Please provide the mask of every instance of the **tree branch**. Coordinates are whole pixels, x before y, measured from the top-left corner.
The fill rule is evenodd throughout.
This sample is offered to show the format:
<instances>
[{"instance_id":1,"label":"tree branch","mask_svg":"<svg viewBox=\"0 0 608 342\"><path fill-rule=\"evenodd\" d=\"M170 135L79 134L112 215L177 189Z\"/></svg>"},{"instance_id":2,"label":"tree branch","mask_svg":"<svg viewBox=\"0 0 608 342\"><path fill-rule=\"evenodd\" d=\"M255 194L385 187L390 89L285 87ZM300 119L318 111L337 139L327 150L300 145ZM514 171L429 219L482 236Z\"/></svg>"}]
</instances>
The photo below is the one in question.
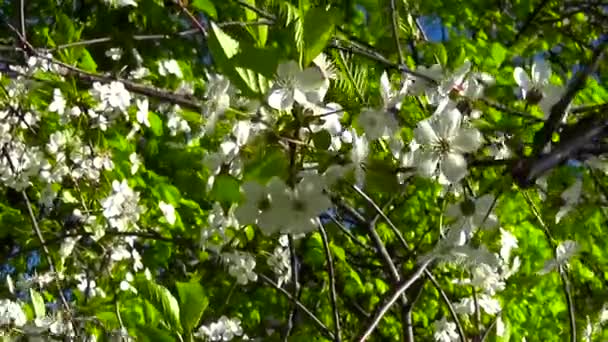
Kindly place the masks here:
<instances>
[{"instance_id":1,"label":"tree branch","mask_svg":"<svg viewBox=\"0 0 608 342\"><path fill-rule=\"evenodd\" d=\"M340 318L338 306L337 301L337 296L335 282L336 282L335 277L334 267L327 234L326 230L322 223L321 223L319 219L319 230L321 237L327 260L328 273L330 290L330 298L332 305L332 309L334 317L334 333L336 342L341 342L341 331Z\"/></svg>"}]
</instances>

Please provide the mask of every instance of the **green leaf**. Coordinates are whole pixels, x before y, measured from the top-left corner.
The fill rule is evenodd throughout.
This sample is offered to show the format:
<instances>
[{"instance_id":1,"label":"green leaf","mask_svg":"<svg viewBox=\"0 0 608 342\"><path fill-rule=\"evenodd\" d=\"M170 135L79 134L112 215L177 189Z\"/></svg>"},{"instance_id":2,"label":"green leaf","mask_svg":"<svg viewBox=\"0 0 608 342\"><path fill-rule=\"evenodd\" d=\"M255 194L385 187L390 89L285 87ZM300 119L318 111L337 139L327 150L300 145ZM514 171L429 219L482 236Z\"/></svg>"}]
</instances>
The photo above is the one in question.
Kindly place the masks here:
<instances>
[{"instance_id":1,"label":"green leaf","mask_svg":"<svg viewBox=\"0 0 608 342\"><path fill-rule=\"evenodd\" d=\"M230 59L238 53L239 49L239 42L227 34L218 26L212 21L211 26L212 29L210 38L213 38L213 42L218 44L221 51L216 50L215 54L223 53L223 58Z\"/></svg>"},{"instance_id":2,"label":"green leaf","mask_svg":"<svg viewBox=\"0 0 608 342\"><path fill-rule=\"evenodd\" d=\"M180 190L176 187L170 184L160 183L156 188L161 199L172 205L176 206L180 203L181 195Z\"/></svg>"},{"instance_id":3,"label":"green leaf","mask_svg":"<svg viewBox=\"0 0 608 342\"><path fill-rule=\"evenodd\" d=\"M340 17L340 13L336 9L331 9L327 11L319 7L314 7L307 11L304 17L303 34L304 47L302 52L304 57L302 65L306 66L320 53L324 50L331 37L338 18Z\"/></svg>"},{"instance_id":4,"label":"green leaf","mask_svg":"<svg viewBox=\"0 0 608 342\"><path fill-rule=\"evenodd\" d=\"M495 42L491 44L491 51L490 51L492 58L494 61L496 65L498 65L502 63L506 57L507 51L500 43Z\"/></svg>"},{"instance_id":5,"label":"green leaf","mask_svg":"<svg viewBox=\"0 0 608 342\"><path fill-rule=\"evenodd\" d=\"M256 158L254 163L247 165L245 174L246 176L246 180L254 179L263 183L265 182L274 176L281 176L285 175L288 169L289 162L286 153L280 149L262 149L262 154Z\"/></svg>"},{"instance_id":6,"label":"green leaf","mask_svg":"<svg viewBox=\"0 0 608 342\"><path fill-rule=\"evenodd\" d=\"M147 300L161 313L164 320L174 329L181 334L183 331L180 321L180 310L179 305L176 299L167 288L152 281L147 279L143 275L139 275L136 279L136 287L141 296Z\"/></svg>"},{"instance_id":7,"label":"green leaf","mask_svg":"<svg viewBox=\"0 0 608 342\"><path fill-rule=\"evenodd\" d=\"M225 174L221 174L215 179L213 187L210 196L215 200L221 202L228 203L232 203L237 202L241 199L240 190L240 184L238 180L232 176Z\"/></svg>"},{"instance_id":8,"label":"green leaf","mask_svg":"<svg viewBox=\"0 0 608 342\"><path fill-rule=\"evenodd\" d=\"M81 53L78 63L78 66L82 69L86 71L95 72L97 71L97 65L96 63L90 54L85 48Z\"/></svg>"},{"instance_id":9,"label":"green leaf","mask_svg":"<svg viewBox=\"0 0 608 342\"><path fill-rule=\"evenodd\" d=\"M138 325L137 327L138 337L138 341L151 342L172 342L176 341L171 332L161 329L150 326Z\"/></svg>"},{"instance_id":10,"label":"green leaf","mask_svg":"<svg viewBox=\"0 0 608 342\"><path fill-rule=\"evenodd\" d=\"M198 281L191 281L189 282L177 282L176 285L180 300L180 306L181 322L185 332L190 333L198 324L203 314L209 303L209 301L204 292L204 290Z\"/></svg>"},{"instance_id":11,"label":"green leaf","mask_svg":"<svg viewBox=\"0 0 608 342\"><path fill-rule=\"evenodd\" d=\"M162 136L163 134L163 124L162 120L157 114L153 112L149 112L148 114L148 118L150 123L150 128L154 135L157 136Z\"/></svg>"},{"instance_id":12,"label":"green leaf","mask_svg":"<svg viewBox=\"0 0 608 342\"><path fill-rule=\"evenodd\" d=\"M244 68L249 69L262 75L268 78L273 78L276 72L280 59L279 50L275 48L261 48L245 44L241 44L241 51L235 56L231 60L237 65Z\"/></svg>"},{"instance_id":13,"label":"green leaf","mask_svg":"<svg viewBox=\"0 0 608 342\"><path fill-rule=\"evenodd\" d=\"M327 150L331 144L331 136L329 132L325 130L321 130L312 136L314 144L317 149L323 150Z\"/></svg>"},{"instance_id":14,"label":"green leaf","mask_svg":"<svg viewBox=\"0 0 608 342\"><path fill-rule=\"evenodd\" d=\"M45 316L46 314L44 300L42 296L36 291L34 289L30 288L30 290L29 290L33 308L34 309L35 317L37 318L41 318Z\"/></svg>"},{"instance_id":15,"label":"green leaf","mask_svg":"<svg viewBox=\"0 0 608 342\"><path fill-rule=\"evenodd\" d=\"M208 0L195 0L191 3L192 7L209 15L212 19L217 20L217 12L215 7L212 1Z\"/></svg>"}]
</instances>

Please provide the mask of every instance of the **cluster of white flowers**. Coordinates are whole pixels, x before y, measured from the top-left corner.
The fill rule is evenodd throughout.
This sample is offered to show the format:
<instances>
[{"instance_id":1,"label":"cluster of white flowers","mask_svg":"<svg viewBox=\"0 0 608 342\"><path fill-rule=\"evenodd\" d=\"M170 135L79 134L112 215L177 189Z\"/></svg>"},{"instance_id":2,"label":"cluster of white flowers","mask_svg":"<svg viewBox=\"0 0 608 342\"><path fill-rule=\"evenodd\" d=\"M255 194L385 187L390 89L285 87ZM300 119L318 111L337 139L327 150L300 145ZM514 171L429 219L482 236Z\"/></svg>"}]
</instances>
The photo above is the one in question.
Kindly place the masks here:
<instances>
[{"instance_id":1,"label":"cluster of white flowers","mask_svg":"<svg viewBox=\"0 0 608 342\"><path fill-rule=\"evenodd\" d=\"M81 273L74 276L75 280L78 281L77 288L84 294L90 297L95 297L97 296L102 297L106 297L105 293L102 288L97 287L96 281L94 279L90 279L85 273Z\"/></svg>"},{"instance_id":2,"label":"cluster of white flowers","mask_svg":"<svg viewBox=\"0 0 608 342\"><path fill-rule=\"evenodd\" d=\"M31 179L38 176L44 160L44 155L40 148L33 146L29 146L15 139L3 145L4 152L0 157L0 180L3 185L7 186L19 191L27 188L30 184Z\"/></svg>"},{"instance_id":3,"label":"cluster of white flowers","mask_svg":"<svg viewBox=\"0 0 608 342\"><path fill-rule=\"evenodd\" d=\"M555 258L548 260L545 264L543 270L540 271L539 274L546 274L561 267L567 267L569 262L576 254L580 250L578 245L575 241L567 240L562 242L556 247L555 254Z\"/></svg>"},{"instance_id":4,"label":"cluster of white flowers","mask_svg":"<svg viewBox=\"0 0 608 342\"><path fill-rule=\"evenodd\" d=\"M114 81L109 84L102 84L98 82L95 82L91 91L92 96L99 102L95 110L100 111L107 115L110 115L117 111L125 114L131 102L131 96L130 94L122 82ZM110 120L114 116L109 116Z\"/></svg>"},{"instance_id":5,"label":"cluster of white flowers","mask_svg":"<svg viewBox=\"0 0 608 342\"><path fill-rule=\"evenodd\" d=\"M24 326L27 322L27 318L20 304L16 302L11 301L7 299L0 299L0 327L5 326L13 326L20 327Z\"/></svg>"},{"instance_id":6,"label":"cluster of white flowers","mask_svg":"<svg viewBox=\"0 0 608 342\"><path fill-rule=\"evenodd\" d=\"M166 60L160 61L158 63L158 69L159 75L164 76L173 75L177 77L178 78L183 78L183 74L179 65L177 61L173 59L168 59L170 60Z\"/></svg>"},{"instance_id":7,"label":"cluster of white flowers","mask_svg":"<svg viewBox=\"0 0 608 342\"><path fill-rule=\"evenodd\" d=\"M308 174L303 177L293 189L287 186L280 178L273 177L265 187L254 181L245 182L242 186L246 201L237 208L235 215L241 224L257 224L265 234L270 235L277 232L288 233L309 233L317 227L317 217L332 206L329 197L322 191L325 187L325 181L320 175Z\"/></svg>"},{"instance_id":8,"label":"cluster of white flowers","mask_svg":"<svg viewBox=\"0 0 608 342\"><path fill-rule=\"evenodd\" d=\"M267 263L271 268L277 277L277 283L279 287L289 282L291 278L292 274L291 264L290 259L290 254L288 246L288 239L287 235L282 235L279 239L279 245L275 247L274 252L267 258Z\"/></svg>"},{"instance_id":9,"label":"cluster of white flowers","mask_svg":"<svg viewBox=\"0 0 608 342\"><path fill-rule=\"evenodd\" d=\"M167 120L166 125L170 132L171 136L175 136L180 133L185 133L187 134L191 132L191 128L187 121L183 119L180 113L182 109L177 105L175 105L169 108L169 107L161 105L159 106L159 110L166 113Z\"/></svg>"},{"instance_id":10,"label":"cluster of white flowers","mask_svg":"<svg viewBox=\"0 0 608 342\"><path fill-rule=\"evenodd\" d=\"M219 250L228 240L226 233L228 228L238 228L239 224L234 214L235 207L231 207L226 214L222 206L217 202L215 202L207 218L208 226L201 228L200 237L200 247L206 249Z\"/></svg>"},{"instance_id":11,"label":"cluster of white flowers","mask_svg":"<svg viewBox=\"0 0 608 342\"><path fill-rule=\"evenodd\" d=\"M204 325L200 326L198 330L194 334L195 337L203 339L207 339L211 341L228 341L232 340L235 336L243 336L242 339L247 339L243 334L243 330L241 326L241 321L237 318L229 318L225 316L221 316L217 322L213 322L208 325Z\"/></svg>"},{"instance_id":12,"label":"cluster of white flowers","mask_svg":"<svg viewBox=\"0 0 608 342\"><path fill-rule=\"evenodd\" d=\"M249 253L237 251L227 253L223 253L221 256L223 261L228 264L228 268L229 274L235 278L236 278L238 284L245 285L252 281L257 281L257 275L254 271L256 264L255 256L254 256Z\"/></svg>"},{"instance_id":13,"label":"cluster of white flowers","mask_svg":"<svg viewBox=\"0 0 608 342\"><path fill-rule=\"evenodd\" d=\"M139 219L140 214L142 213L143 209L139 204L139 193L132 190L125 179L121 182L114 180L112 183L112 194L111 194L100 202L103 208L103 215L108 221L110 227L115 228L119 231L126 231L136 227L136 223Z\"/></svg>"},{"instance_id":14,"label":"cluster of white flowers","mask_svg":"<svg viewBox=\"0 0 608 342\"><path fill-rule=\"evenodd\" d=\"M174 225L176 221L175 209L173 205L170 204L160 200L159 204L159 208L163 214L163 215L165 219L169 224L170 225Z\"/></svg>"},{"instance_id":15,"label":"cluster of white flowers","mask_svg":"<svg viewBox=\"0 0 608 342\"><path fill-rule=\"evenodd\" d=\"M436 341L441 342L454 342L459 341L459 336L456 331L457 327L455 323L447 321L445 317L440 320L433 322L434 330L434 337Z\"/></svg>"},{"instance_id":16,"label":"cluster of white flowers","mask_svg":"<svg viewBox=\"0 0 608 342\"><path fill-rule=\"evenodd\" d=\"M203 164L208 168L211 174L208 179L207 183L208 189L211 189L214 183L216 177L223 169L227 170L229 174L235 177L240 177L243 169L243 162L239 155L240 149L248 142L251 132L254 129L250 123L245 121L239 121L234 126L232 132L232 137L227 137L220 145L218 151L206 154L203 160Z\"/></svg>"}]
</instances>

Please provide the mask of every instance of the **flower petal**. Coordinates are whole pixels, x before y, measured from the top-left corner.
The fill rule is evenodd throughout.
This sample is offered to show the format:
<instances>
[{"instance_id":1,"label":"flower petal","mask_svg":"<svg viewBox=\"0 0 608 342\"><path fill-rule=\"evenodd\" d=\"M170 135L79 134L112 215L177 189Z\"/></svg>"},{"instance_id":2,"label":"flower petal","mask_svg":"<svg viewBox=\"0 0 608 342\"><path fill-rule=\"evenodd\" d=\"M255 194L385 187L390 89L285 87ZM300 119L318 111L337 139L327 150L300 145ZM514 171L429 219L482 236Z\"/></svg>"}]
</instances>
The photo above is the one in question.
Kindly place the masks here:
<instances>
[{"instance_id":1,"label":"flower petal","mask_svg":"<svg viewBox=\"0 0 608 342\"><path fill-rule=\"evenodd\" d=\"M294 61L290 61L279 64L279 65L277 69L277 77L280 79L284 79L292 77L292 76L297 74L300 70L298 63Z\"/></svg>"},{"instance_id":2,"label":"flower petal","mask_svg":"<svg viewBox=\"0 0 608 342\"><path fill-rule=\"evenodd\" d=\"M441 164L441 170L442 172L450 182L455 183L459 182L467 173L467 164L462 154L454 153L447 153L444 157Z\"/></svg>"},{"instance_id":3,"label":"flower petal","mask_svg":"<svg viewBox=\"0 0 608 342\"><path fill-rule=\"evenodd\" d=\"M414 130L414 137L417 142L422 145L431 145L436 143L439 139L429 119L425 119L427 120L420 121L417 126Z\"/></svg>"},{"instance_id":4,"label":"flower petal","mask_svg":"<svg viewBox=\"0 0 608 342\"><path fill-rule=\"evenodd\" d=\"M288 89L279 88L271 91L267 99L269 106L275 109L280 110L288 110L292 107L294 100L294 96L293 92Z\"/></svg>"},{"instance_id":5,"label":"flower petal","mask_svg":"<svg viewBox=\"0 0 608 342\"><path fill-rule=\"evenodd\" d=\"M538 60L533 63L531 72L532 78L533 83L540 85L548 83L552 73L551 69L550 64L543 60Z\"/></svg>"},{"instance_id":6,"label":"flower petal","mask_svg":"<svg viewBox=\"0 0 608 342\"><path fill-rule=\"evenodd\" d=\"M461 123L462 117L460 111L456 108L446 104L445 110L441 112L437 118L437 133L439 137L448 140L452 140L457 133Z\"/></svg>"},{"instance_id":7,"label":"flower petal","mask_svg":"<svg viewBox=\"0 0 608 342\"><path fill-rule=\"evenodd\" d=\"M297 79L298 88L304 92L314 91L318 91L324 84L325 79L323 75L319 69L315 67L310 67L302 71L297 74Z\"/></svg>"},{"instance_id":8,"label":"flower petal","mask_svg":"<svg viewBox=\"0 0 608 342\"><path fill-rule=\"evenodd\" d=\"M386 70L382 75L380 79L380 90L383 101L385 105L389 102L391 95L392 90L390 84Z\"/></svg>"},{"instance_id":9,"label":"flower petal","mask_svg":"<svg viewBox=\"0 0 608 342\"><path fill-rule=\"evenodd\" d=\"M431 151L427 151L417 150L414 157L415 161L416 168L419 174L425 177L430 177L434 175L438 165L440 157L438 153Z\"/></svg>"},{"instance_id":10,"label":"flower petal","mask_svg":"<svg viewBox=\"0 0 608 342\"><path fill-rule=\"evenodd\" d=\"M525 70L520 67L516 67L514 70L514 78L517 84L526 92L531 88L530 84L531 82L529 77Z\"/></svg>"},{"instance_id":11,"label":"flower petal","mask_svg":"<svg viewBox=\"0 0 608 342\"><path fill-rule=\"evenodd\" d=\"M464 153L470 153L474 152L478 150L482 143L482 134L477 129L473 128L461 128L457 134L451 142L451 147L456 151Z\"/></svg>"}]
</instances>

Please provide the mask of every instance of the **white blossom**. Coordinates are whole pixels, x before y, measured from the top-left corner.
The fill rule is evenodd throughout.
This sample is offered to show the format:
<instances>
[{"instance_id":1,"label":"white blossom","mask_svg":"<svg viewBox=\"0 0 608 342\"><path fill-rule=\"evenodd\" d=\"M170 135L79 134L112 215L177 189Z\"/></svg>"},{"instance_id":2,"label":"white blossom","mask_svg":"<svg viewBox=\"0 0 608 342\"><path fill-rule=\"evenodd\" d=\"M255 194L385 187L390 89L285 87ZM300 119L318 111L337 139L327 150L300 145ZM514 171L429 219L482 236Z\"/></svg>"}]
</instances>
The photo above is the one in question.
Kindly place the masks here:
<instances>
[{"instance_id":1,"label":"white blossom","mask_svg":"<svg viewBox=\"0 0 608 342\"><path fill-rule=\"evenodd\" d=\"M537 103L543 112L545 120L549 117L551 108L561 97L564 90L560 87L554 85L550 83L552 71L549 63L544 60L538 60L533 63L531 70L531 79L528 75L521 67L516 67L513 74L516 82L520 88L521 94L523 98L533 104Z\"/></svg>"},{"instance_id":2,"label":"white blossom","mask_svg":"<svg viewBox=\"0 0 608 342\"><path fill-rule=\"evenodd\" d=\"M435 330L433 335L436 341L441 342L454 342L459 340L459 336L456 331L457 327L455 323L447 321L445 317L440 320L433 322L434 330Z\"/></svg>"},{"instance_id":3,"label":"white blossom","mask_svg":"<svg viewBox=\"0 0 608 342\"><path fill-rule=\"evenodd\" d=\"M577 253L579 248L576 242L571 240L566 240L559 244L556 249L556 257L546 262L543 269L538 273L542 275L546 274L561 266L567 266L570 259Z\"/></svg>"},{"instance_id":4,"label":"white blossom","mask_svg":"<svg viewBox=\"0 0 608 342\"><path fill-rule=\"evenodd\" d=\"M241 252L223 253L223 258L228 264L228 272L232 277L236 278L237 282L242 285L245 285L251 281L257 281L257 275L254 271L256 264L255 257L249 253Z\"/></svg>"},{"instance_id":5,"label":"white blossom","mask_svg":"<svg viewBox=\"0 0 608 342\"><path fill-rule=\"evenodd\" d=\"M178 78L183 78L183 74L177 61L173 59L169 59L171 60L164 60L159 62L158 65L158 71L161 76L165 76L172 75L176 76Z\"/></svg>"},{"instance_id":6,"label":"white blossom","mask_svg":"<svg viewBox=\"0 0 608 342\"><path fill-rule=\"evenodd\" d=\"M55 88L53 91L53 100L49 105L48 109L50 112L54 112L60 114L58 115L63 115L65 111L66 107L66 102L62 94L60 89Z\"/></svg>"},{"instance_id":7,"label":"white blossom","mask_svg":"<svg viewBox=\"0 0 608 342\"><path fill-rule=\"evenodd\" d=\"M211 341L231 341L234 337L243 335L243 331L241 325L241 321L237 318L229 318L225 316L221 316L217 322L213 322L208 325L202 325L193 335L198 338L206 338Z\"/></svg>"},{"instance_id":8,"label":"white blossom","mask_svg":"<svg viewBox=\"0 0 608 342\"><path fill-rule=\"evenodd\" d=\"M159 207L163 214L165 218L170 225L174 225L176 220L175 212L175 208L173 207L174 206L163 201L159 201Z\"/></svg>"},{"instance_id":9,"label":"white blossom","mask_svg":"<svg viewBox=\"0 0 608 342\"><path fill-rule=\"evenodd\" d=\"M7 325L15 325L13 326L21 327L25 325L27 321L27 318L23 310L20 305L16 302L11 301L7 299L0 299L0 326Z\"/></svg>"},{"instance_id":10,"label":"white blossom","mask_svg":"<svg viewBox=\"0 0 608 342\"><path fill-rule=\"evenodd\" d=\"M139 216L143 209L139 205L139 193L132 190L125 179L121 182L114 180L112 183L112 194L101 201L103 209L103 215L108 221L111 227L121 231L125 231L133 227L138 220Z\"/></svg>"},{"instance_id":11,"label":"white blossom","mask_svg":"<svg viewBox=\"0 0 608 342\"><path fill-rule=\"evenodd\" d=\"M288 61L279 65L277 71L275 84L269 93L267 100L270 107L279 110L291 110L294 102L307 107L311 102L307 96L309 92L317 92L324 85L324 76L318 68L309 68L301 70L297 62L293 61Z\"/></svg>"},{"instance_id":12,"label":"white blossom","mask_svg":"<svg viewBox=\"0 0 608 342\"><path fill-rule=\"evenodd\" d=\"M106 51L105 54L108 57L114 61L118 61L122 56L123 52L121 48L117 47L113 48L111 48Z\"/></svg>"},{"instance_id":13,"label":"white blossom","mask_svg":"<svg viewBox=\"0 0 608 342\"><path fill-rule=\"evenodd\" d=\"M150 124L148 116L149 114L149 104L147 98L145 98L142 100L136 99L136 103L137 109L136 118L137 122L147 127L150 127Z\"/></svg>"},{"instance_id":14,"label":"white blossom","mask_svg":"<svg viewBox=\"0 0 608 342\"><path fill-rule=\"evenodd\" d=\"M415 139L420 145L415 157L418 171L424 176L429 177L434 175L439 165L442 174L452 183L458 183L467 173L467 164L463 154L475 152L482 144L482 135L476 128L461 127L462 115L454 105L446 104L437 108L437 112L431 118L421 121L414 130Z\"/></svg>"},{"instance_id":15,"label":"white blossom","mask_svg":"<svg viewBox=\"0 0 608 342\"><path fill-rule=\"evenodd\" d=\"M564 191L561 195L562 200L564 201L562 206L560 206L559 210L556 215L555 219L558 224L564 216L565 217L579 202L581 197L583 184L582 179L576 179L574 183Z\"/></svg>"}]
</instances>

